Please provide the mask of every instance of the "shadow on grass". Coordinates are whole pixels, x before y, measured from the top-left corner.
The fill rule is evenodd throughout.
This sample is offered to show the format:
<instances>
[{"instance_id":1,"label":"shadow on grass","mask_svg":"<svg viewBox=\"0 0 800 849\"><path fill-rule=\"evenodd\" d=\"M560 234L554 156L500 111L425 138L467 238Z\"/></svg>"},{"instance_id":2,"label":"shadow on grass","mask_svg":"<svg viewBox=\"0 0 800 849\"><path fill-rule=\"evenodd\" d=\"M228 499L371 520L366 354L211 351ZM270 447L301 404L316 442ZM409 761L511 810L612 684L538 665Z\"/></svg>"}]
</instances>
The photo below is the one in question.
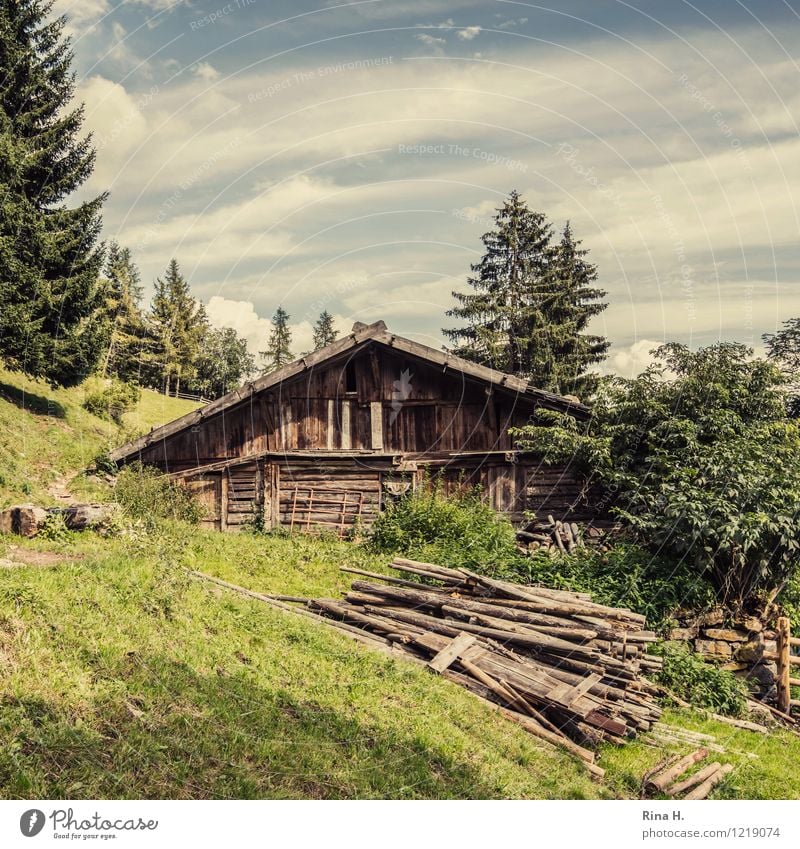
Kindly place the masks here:
<instances>
[{"instance_id":1,"label":"shadow on grass","mask_svg":"<svg viewBox=\"0 0 800 849\"><path fill-rule=\"evenodd\" d=\"M64 418L66 414L65 407L53 399L25 391L8 383L0 382L0 396L24 410L33 414Z\"/></svg>"},{"instance_id":2,"label":"shadow on grass","mask_svg":"<svg viewBox=\"0 0 800 849\"><path fill-rule=\"evenodd\" d=\"M148 664L119 669L99 689L112 695L94 703L92 714L75 719L54 702L3 698L0 703L0 787L5 798L242 798L501 798L503 788L487 782L473 769L413 736L401 736L361 722L336 710L256 685L245 670L232 675L220 669L204 678L182 663L155 657Z\"/></svg>"}]
</instances>

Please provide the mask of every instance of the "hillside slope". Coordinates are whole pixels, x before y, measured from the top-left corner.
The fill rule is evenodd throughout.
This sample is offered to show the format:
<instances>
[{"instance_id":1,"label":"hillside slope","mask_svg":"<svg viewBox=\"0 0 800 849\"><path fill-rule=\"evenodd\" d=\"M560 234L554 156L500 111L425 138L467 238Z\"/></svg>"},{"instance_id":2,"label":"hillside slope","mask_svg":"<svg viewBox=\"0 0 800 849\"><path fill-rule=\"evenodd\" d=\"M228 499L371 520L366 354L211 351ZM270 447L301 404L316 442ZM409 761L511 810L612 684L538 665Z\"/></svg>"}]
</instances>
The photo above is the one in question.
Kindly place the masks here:
<instances>
[{"instance_id":1,"label":"hillside slope","mask_svg":"<svg viewBox=\"0 0 800 849\"><path fill-rule=\"evenodd\" d=\"M54 501L48 488L63 476L70 476L81 470L99 454L135 435L146 431L196 408L196 403L167 397L144 389L137 407L126 415L122 427L91 414L82 407L87 394L97 389L100 383L95 377L81 385L68 389L52 388L43 382L0 368L0 507L15 502L33 500L43 504Z\"/></svg>"}]
</instances>

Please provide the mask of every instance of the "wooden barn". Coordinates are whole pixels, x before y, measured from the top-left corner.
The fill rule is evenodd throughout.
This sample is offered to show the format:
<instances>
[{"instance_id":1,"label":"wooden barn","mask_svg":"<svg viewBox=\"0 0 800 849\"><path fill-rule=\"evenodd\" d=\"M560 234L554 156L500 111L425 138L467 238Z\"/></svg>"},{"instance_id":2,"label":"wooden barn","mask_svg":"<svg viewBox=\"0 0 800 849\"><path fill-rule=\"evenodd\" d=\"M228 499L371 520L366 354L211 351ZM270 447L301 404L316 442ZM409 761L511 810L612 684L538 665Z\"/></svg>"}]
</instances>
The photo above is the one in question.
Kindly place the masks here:
<instances>
[{"instance_id":1,"label":"wooden barn","mask_svg":"<svg viewBox=\"0 0 800 849\"><path fill-rule=\"evenodd\" d=\"M388 502L438 476L446 490L479 485L490 504L519 522L528 511L579 521L591 517L582 484L569 469L544 465L534 454L517 452L507 431L528 422L538 407L585 417L589 412L578 401L533 388L527 382L393 334L382 321L369 325L356 323L347 337L262 377L115 450L110 456L120 465L138 460L169 472L193 491L207 508L204 524L228 531L257 521L270 528L349 530L356 523L368 524Z\"/></svg>"}]
</instances>

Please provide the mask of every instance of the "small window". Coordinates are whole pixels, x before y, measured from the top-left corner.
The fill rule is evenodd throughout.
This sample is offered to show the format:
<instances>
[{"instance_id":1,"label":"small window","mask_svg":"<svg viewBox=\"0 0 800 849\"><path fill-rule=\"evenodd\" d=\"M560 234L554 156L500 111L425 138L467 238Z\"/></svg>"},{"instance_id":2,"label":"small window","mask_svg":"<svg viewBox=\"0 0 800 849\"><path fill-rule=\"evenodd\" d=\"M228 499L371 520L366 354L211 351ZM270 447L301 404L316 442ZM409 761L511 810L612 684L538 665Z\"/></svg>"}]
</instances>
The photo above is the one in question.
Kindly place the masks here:
<instances>
[{"instance_id":1,"label":"small window","mask_svg":"<svg viewBox=\"0 0 800 849\"><path fill-rule=\"evenodd\" d=\"M356 393L357 390L355 364L352 360L346 363L345 372L345 389L346 393Z\"/></svg>"}]
</instances>

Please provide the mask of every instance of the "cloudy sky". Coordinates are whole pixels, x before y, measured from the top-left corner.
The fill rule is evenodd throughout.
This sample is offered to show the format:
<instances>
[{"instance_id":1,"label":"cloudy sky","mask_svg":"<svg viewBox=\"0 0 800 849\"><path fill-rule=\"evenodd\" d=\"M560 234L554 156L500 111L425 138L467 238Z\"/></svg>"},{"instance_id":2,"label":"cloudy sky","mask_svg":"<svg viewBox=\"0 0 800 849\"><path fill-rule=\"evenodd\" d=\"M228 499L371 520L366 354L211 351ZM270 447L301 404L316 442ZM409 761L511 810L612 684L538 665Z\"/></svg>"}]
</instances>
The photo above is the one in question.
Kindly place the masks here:
<instances>
[{"instance_id":1,"label":"cloudy sky","mask_svg":"<svg viewBox=\"0 0 800 849\"><path fill-rule=\"evenodd\" d=\"M542 5L514 0L123 0L56 0L73 33L78 89L99 154L89 191L111 190L105 210L105 235L131 247L147 284L176 256L215 323L237 327L257 351L279 303L291 313L297 352L309 347L310 325L322 308L334 313L341 329L382 318L397 332L439 347L445 312L481 251L480 237L504 196L515 188L559 227L569 218L597 265L610 305L595 327L614 341L608 366L623 373L639 370L654 343L675 339L696 346L727 338L759 345L761 336L800 311L799 197L800 193L800 0L566 0Z\"/></svg>"}]
</instances>

